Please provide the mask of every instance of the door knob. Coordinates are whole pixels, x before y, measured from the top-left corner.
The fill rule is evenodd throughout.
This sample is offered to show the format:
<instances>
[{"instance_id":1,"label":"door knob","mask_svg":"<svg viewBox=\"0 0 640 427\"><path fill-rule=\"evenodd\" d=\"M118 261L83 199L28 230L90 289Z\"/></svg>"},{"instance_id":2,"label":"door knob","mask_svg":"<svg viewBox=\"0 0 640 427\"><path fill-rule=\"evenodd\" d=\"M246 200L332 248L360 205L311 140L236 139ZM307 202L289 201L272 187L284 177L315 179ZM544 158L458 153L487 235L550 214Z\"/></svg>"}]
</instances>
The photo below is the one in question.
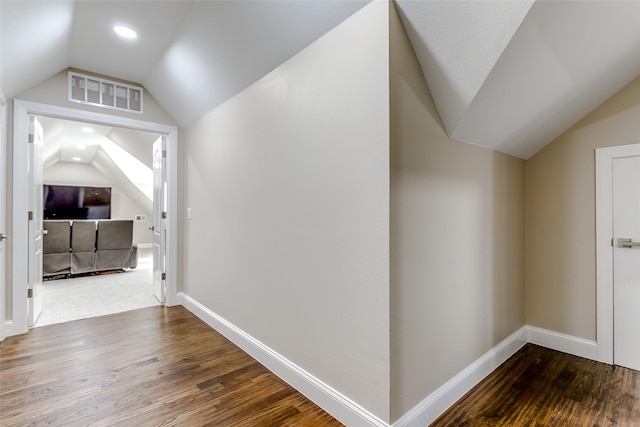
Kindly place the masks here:
<instances>
[{"instance_id":1,"label":"door knob","mask_svg":"<svg viewBox=\"0 0 640 427\"><path fill-rule=\"evenodd\" d=\"M631 240L633 239L627 238L618 238L617 242L619 247L622 248L640 247L640 242L635 242Z\"/></svg>"},{"instance_id":2,"label":"door knob","mask_svg":"<svg viewBox=\"0 0 640 427\"><path fill-rule=\"evenodd\" d=\"M0 241L3 240L7 239L8 237L9 236L2 233L0 233Z\"/></svg>"},{"instance_id":3,"label":"door knob","mask_svg":"<svg viewBox=\"0 0 640 427\"><path fill-rule=\"evenodd\" d=\"M149 228L150 231L154 231L154 226L152 226L150 227Z\"/></svg>"}]
</instances>

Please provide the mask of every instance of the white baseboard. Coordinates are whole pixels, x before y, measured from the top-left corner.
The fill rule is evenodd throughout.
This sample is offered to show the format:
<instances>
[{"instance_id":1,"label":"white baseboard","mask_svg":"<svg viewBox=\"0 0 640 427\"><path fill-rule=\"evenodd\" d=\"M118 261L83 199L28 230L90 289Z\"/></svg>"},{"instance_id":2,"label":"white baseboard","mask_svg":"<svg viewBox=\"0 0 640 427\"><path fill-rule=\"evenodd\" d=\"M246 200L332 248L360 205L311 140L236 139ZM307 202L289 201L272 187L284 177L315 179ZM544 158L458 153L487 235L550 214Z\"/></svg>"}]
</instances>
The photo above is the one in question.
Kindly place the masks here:
<instances>
[{"instance_id":1,"label":"white baseboard","mask_svg":"<svg viewBox=\"0 0 640 427\"><path fill-rule=\"evenodd\" d=\"M527 343L526 327L522 327L489 351L427 397L393 424L394 427L424 427L431 423L485 377L513 355Z\"/></svg>"},{"instance_id":2,"label":"white baseboard","mask_svg":"<svg viewBox=\"0 0 640 427\"><path fill-rule=\"evenodd\" d=\"M597 346L595 342L531 326L523 326L432 393L394 423L392 427L423 427L429 425L484 378L513 355L528 342L551 349L590 359L597 360ZM350 427L390 427L389 425L337 391L313 376L265 345L183 293L178 293L179 303L202 320L241 348L281 378L344 424Z\"/></svg>"},{"instance_id":3,"label":"white baseboard","mask_svg":"<svg viewBox=\"0 0 640 427\"><path fill-rule=\"evenodd\" d=\"M389 427L386 423L337 391L313 376L265 345L226 320L202 305L184 293L178 293L178 299L181 305L249 354L270 370L341 422L347 426L378 427Z\"/></svg>"},{"instance_id":4,"label":"white baseboard","mask_svg":"<svg viewBox=\"0 0 640 427\"><path fill-rule=\"evenodd\" d=\"M593 360L598 361L598 350L596 342L544 329L526 325L527 335L527 342L554 350Z\"/></svg>"},{"instance_id":5,"label":"white baseboard","mask_svg":"<svg viewBox=\"0 0 640 427\"><path fill-rule=\"evenodd\" d=\"M3 325L3 329L2 331L4 336L0 338L2 338L3 339L10 336L13 336L13 322L14 321L10 320L8 321L4 321Z\"/></svg>"}]
</instances>

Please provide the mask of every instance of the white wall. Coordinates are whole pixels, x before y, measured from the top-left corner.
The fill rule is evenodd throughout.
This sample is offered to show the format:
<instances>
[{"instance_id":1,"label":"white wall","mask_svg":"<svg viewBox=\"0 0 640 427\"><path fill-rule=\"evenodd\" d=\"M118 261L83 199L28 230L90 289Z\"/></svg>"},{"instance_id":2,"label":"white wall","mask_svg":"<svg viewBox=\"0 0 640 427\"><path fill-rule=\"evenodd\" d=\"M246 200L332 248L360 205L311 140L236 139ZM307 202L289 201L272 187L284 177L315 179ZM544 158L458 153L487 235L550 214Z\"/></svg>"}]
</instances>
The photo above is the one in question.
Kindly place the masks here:
<instances>
[{"instance_id":1,"label":"white wall","mask_svg":"<svg viewBox=\"0 0 640 427\"><path fill-rule=\"evenodd\" d=\"M391 419L396 420L525 324L524 303L524 161L493 151L452 140L446 134L412 49L396 14L392 13L391 28L391 335Z\"/></svg>"},{"instance_id":2,"label":"white wall","mask_svg":"<svg viewBox=\"0 0 640 427\"><path fill-rule=\"evenodd\" d=\"M283 65L185 130L185 205L192 208L193 220L187 221L184 233L184 292L191 297L384 420L389 417L389 213L388 2L373 2Z\"/></svg>"},{"instance_id":3,"label":"white wall","mask_svg":"<svg viewBox=\"0 0 640 427\"><path fill-rule=\"evenodd\" d=\"M93 165L85 163L62 162L58 162L44 170L44 184L63 185L92 186L111 187L111 219L119 219L134 220L134 217L139 214L144 214L147 218L147 222L134 222L133 237L133 241L139 244L152 243L153 239L152 233L148 229L153 223L153 212L146 207L138 203L127 195L125 191L114 184L112 180L96 169Z\"/></svg>"}]
</instances>

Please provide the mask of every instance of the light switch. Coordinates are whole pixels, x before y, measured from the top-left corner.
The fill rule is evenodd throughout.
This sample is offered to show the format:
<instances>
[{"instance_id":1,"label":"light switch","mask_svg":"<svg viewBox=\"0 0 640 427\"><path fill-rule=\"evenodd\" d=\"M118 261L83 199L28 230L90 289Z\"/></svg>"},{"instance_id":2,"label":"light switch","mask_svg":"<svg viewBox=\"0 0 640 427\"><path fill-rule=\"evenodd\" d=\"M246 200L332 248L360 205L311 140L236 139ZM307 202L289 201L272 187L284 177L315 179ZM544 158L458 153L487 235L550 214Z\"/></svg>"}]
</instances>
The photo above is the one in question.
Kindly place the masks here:
<instances>
[{"instance_id":1,"label":"light switch","mask_svg":"<svg viewBox=\"0 0 640 427\"><path fill-rule=\"evenodd\" d=\"M186 211L187 220L191 220L192 218L192 210L189 206Z\"/></svg>"}]
</instances>

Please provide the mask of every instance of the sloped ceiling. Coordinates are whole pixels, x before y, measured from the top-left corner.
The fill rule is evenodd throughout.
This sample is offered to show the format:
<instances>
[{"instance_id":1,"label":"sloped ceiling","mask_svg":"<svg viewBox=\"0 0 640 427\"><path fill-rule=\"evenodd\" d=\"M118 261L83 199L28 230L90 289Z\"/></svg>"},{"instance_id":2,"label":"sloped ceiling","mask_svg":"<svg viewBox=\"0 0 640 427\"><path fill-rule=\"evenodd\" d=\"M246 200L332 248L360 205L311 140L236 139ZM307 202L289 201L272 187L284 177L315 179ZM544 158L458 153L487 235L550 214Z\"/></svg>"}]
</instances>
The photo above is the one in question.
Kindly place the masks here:
<instances>
[{"instance_id":1,"label":"sloped ceiling","mask_svg":"<svg viewBox=\"0 0 640 427\"><path fill-rule=\"evenodd\" d=\"M478 2L397 0L402 19L430 88L447 133L453 138L500 151L522 158L528 158L640 74L640 1L482 1Z\"/></svg>"},{"instance_id":2,"label":"sloped ceiling","mask_svg":"<svg viewBox=\"0 0 640 427\"><path fill-rule=\"evenodd\" d=\"M150 213L152 209L152 201L129 177L123 170L118 158L113 158L107 154L103 148L104 139L111 140L150 169L152 168L152 144L160 136L156 133L100 125L77 122L55 118L41 116L37 117L44 129L43 166L45 170L61 162L84 163L92 165L130 198L138 203ZM153 181L149 180L148 185L152 185Z\"/></svg>"},{"instance_id":3,"label":"sloped ceiling","mask_svg":"<svg viewBox=\"0 0 640 427\"><path fill-rule=\"evenodd\" d=\"M527 158L637 76L640 70L640 1L499 1L395 0L448 134L453 138ZM145 1L0 1L1 46L0 63L0 93L11 98L69 66L143 84L182 128L186 127L287 60L365 5L369 0L297 0L195 1L187 0ZM116 24L128 24L140 33L136 41L119 40L111 29Z\"/></svg>"},{"instance_id":4,"label":"sloped ceiling","mask_svg":"<svg viewBox=\"0 0 640 427\"><path fill-rule=\"evenodd\" d=\"M333 28L364 5L369 0L343 0L195 1L188 0L144 1L36 1L2 0L0 4L1 26L1 92L9 99L58 72L70 67L143 84L182 128L187 127L203 115L268 73ZM139 37L135 41L120 39L112 30L117 24L126 24L138 32Z\"/></svg>"}]
</instances>

